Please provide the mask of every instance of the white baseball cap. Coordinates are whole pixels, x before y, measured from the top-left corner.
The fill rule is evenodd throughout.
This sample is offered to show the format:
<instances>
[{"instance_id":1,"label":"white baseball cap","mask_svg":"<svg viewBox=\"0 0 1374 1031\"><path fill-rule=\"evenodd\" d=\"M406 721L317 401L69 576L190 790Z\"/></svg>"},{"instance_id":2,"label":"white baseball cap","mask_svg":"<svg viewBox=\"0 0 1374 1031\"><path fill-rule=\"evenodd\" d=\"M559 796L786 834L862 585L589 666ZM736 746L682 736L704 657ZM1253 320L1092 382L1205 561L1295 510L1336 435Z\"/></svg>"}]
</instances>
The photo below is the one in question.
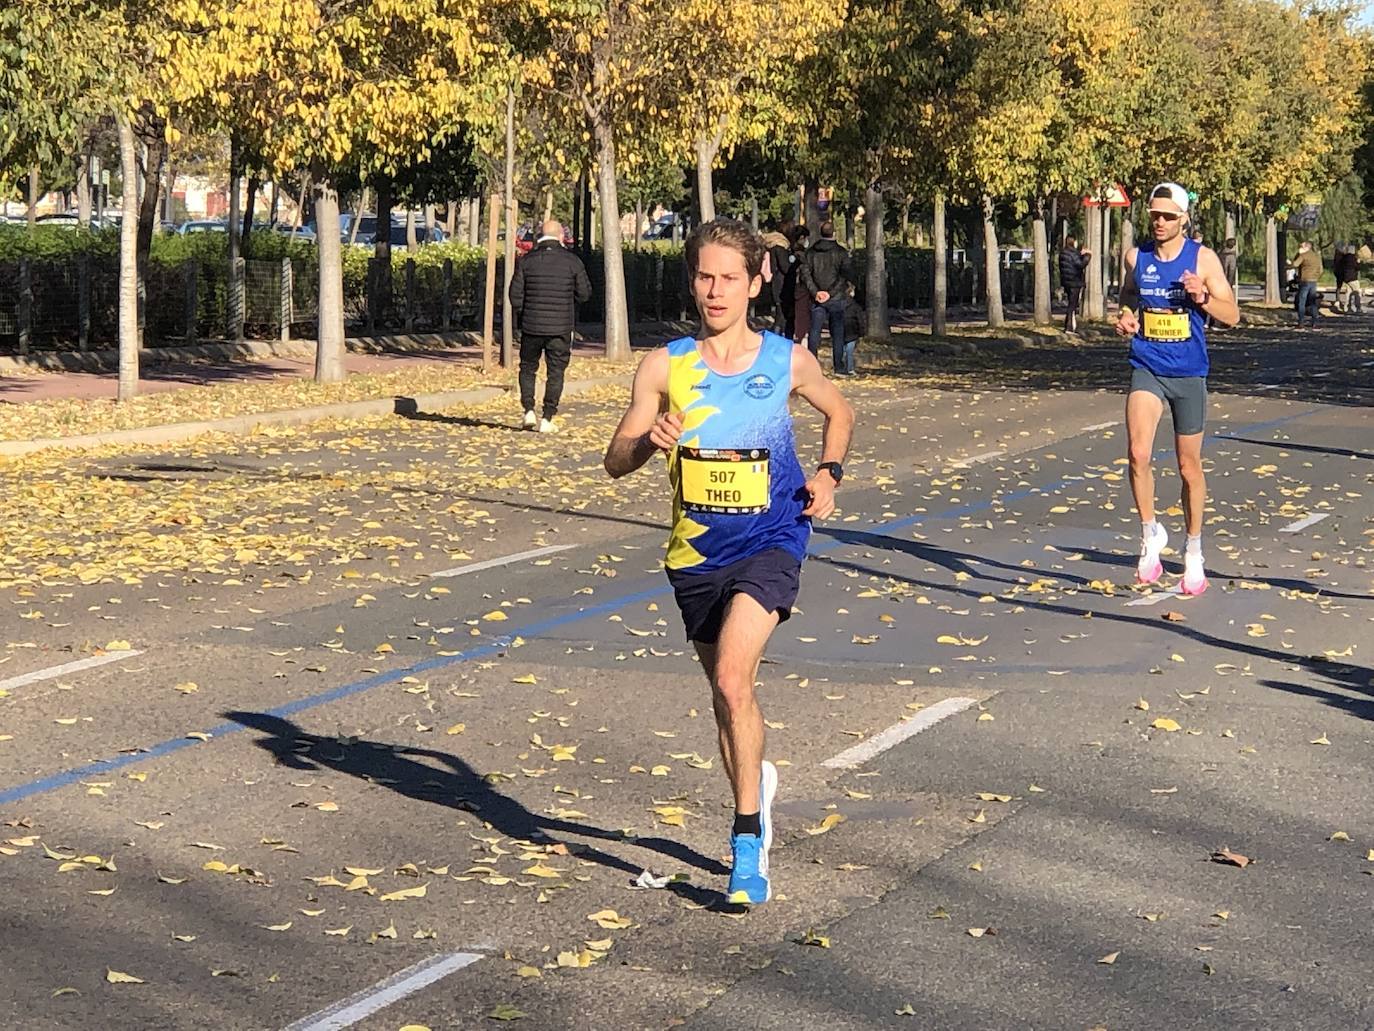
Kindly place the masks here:
<instances>
[{"instance_id":1,"label":"white baseball cap","mask_svg":"<svg viewBox=\"0 0 1374 1031\"><path fill-rule=\"evenodd\" d=\"M1165 182L1156 186L1150 193L1151 209L1156 199L1167 199L1176 205L1181 213L1187 215L1189 207L1189 194L1181 185L1171 182Z\"/></svg>"}]
</instances>

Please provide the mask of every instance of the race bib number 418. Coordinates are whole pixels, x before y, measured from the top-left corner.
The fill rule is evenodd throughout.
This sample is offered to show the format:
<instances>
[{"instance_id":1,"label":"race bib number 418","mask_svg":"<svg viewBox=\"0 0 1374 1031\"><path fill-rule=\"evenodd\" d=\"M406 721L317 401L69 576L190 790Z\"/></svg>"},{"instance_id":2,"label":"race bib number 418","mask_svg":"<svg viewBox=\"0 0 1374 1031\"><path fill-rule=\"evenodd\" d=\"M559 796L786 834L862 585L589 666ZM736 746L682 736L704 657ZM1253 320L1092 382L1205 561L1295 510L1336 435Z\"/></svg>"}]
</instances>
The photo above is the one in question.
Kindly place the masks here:
<instances>
[{"instance_id":1,"label":"race bib number 418","mask_svg":"<svg viewBox=\"0 0 1374 1031\"><path fill-rule=\"evenodd\" d=\"M757 514L768 511L770 500L769 449L711 449L679 447L679 468L682 503L685 510L717 514Z\"/></svg>"},{"instance_id":2,"label":"race bib number 418","mask_svg":"<svg viewBox=\"0 0 1374 1031\"><path fill-rule=\"evenodd\" d=\"M1190 339L1191 333L1189 315L1186 310L1160 310L1144 309L1142 331L1145 339L1162 342L1184 342Z\"/></svg>"}]
</instances>

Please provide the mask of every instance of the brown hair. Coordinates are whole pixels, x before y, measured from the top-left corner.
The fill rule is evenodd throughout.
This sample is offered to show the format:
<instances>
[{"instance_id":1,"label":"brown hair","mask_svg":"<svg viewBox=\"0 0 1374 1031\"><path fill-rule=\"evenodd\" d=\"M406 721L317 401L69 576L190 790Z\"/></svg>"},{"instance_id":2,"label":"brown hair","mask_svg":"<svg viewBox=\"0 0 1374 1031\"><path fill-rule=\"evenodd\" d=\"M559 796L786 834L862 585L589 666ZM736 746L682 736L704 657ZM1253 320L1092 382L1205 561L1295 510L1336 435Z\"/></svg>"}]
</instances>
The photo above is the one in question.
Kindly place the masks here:
<instances>
[{"instance_id":1,"label":"brown hair","mask_svg":"<svg viewBox=\"0 0 1374 1031\"><path fill-rule=\"evenodd\" d=\"M743 257L747 273L751 280L761 275L763 262L766 249L761 237L748 223L732 219L718 218L698 226L691 234L686 243L686 261L689 276L694 277L697 271L700 251L705 245L714 244L734 249Z\"/></svg>"}]
</instances>

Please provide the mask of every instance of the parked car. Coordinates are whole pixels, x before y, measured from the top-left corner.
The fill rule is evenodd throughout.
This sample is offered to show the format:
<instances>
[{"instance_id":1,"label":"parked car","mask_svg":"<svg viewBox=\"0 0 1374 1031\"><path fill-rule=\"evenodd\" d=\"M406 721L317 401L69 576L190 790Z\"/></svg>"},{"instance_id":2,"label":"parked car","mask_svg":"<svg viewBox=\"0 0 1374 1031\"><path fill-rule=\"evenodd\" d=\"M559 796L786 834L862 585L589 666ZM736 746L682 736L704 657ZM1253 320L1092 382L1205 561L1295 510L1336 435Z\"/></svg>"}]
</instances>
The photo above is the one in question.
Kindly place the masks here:
<instances>
[{"instance_id":1,"label":"parked car","mask_svg":"<svg viewBox=\"0 0 1374 1031\"><path fill-rule=\"evenodd\" d=\"M265 227L269 231L288 236L294 239L313 243L316 239L316 233L310 228L306 226L295 226L284 223L276 223Z\"/></svg>"},{"instance_id":2,"label":"parked car","mask_svg":"<svg viewBox=\"0 0 1374 1031\"><path fill-rule=\"evenodd\" d=\"M1003 247L1002 252L1002 264L1006 267L1010 267L1022 265L1032 265L1034 261L1034 253L1033 249L1017 247Z\"/></svg>"},{"instance_id":3,"label":"parked car","mask_svg":"<svg viewBox=\"0 0 1374 1031\"><path fill-rule=\"evenodd\" d=\"M517 229L516 244L517 252L522 254L531 251L538 240L542 226L536 226L531 223L526 223ZM571 248L575 242L569 227L564 224L562 235L562 243L564 247Z\"/></svg>"},{"instance_id":4,"label":"parked car","mask_svg":"<svg viewBox=\"0 0 1374 1031\"><path fill-rule=\"evenodd\" d=\"M75 213L56 213L38 216L35 221L38 225L52 226L73 227L80 227L80 217Z\"/></svg>"},{"instance_id":5,"label":"parked car","mask_svg":"<svg viewBox=\"0 0 1374 1031\"><path fill-rule=\"evenodd\" d=\"M177 229L178 235L190 235L210 232L227 233L228 227L226 222L218 220L193 220L184 223Z\"/></svg>"}]
</instances>

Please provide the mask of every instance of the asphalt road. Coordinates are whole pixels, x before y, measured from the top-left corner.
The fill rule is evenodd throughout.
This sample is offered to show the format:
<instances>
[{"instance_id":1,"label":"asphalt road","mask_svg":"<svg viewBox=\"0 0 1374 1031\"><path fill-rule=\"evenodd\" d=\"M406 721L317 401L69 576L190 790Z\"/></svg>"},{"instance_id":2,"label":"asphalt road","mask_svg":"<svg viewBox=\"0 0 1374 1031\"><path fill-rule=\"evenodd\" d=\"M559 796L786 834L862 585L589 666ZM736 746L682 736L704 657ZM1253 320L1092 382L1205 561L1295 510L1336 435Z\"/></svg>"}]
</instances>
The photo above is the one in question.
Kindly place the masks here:
<instances>
[{"instance_id":1,"label":"asphalt road","mask_svg":"<svg viewBox=\"0 0 1374 1031\"><path fill-rule=\"evenodd\" d=\"M659 466L613 484L598 469L619 397L610 389L569 405L558 438L511 431L519 413L493 406L420 421L390 419L204 442L181 450L27 460L1 472L36 514L31 534L6 539L0 691L0 963L5 971L0 1026L33 1028L459 1028L513 1025L538 1028L1360 1028L1374 1026L1374 945L1367 928L1374 869L1370 557L1374 544L1367 332L1355 323L1329 334L1317 369L1309 338L1249 330L1220 343L1208 447L1210 591L1198 599L1133 588L1135 533L1107 341L1076 352L944 359L908 376L894 363L848 384L862 421L837 517L817 528L795 615L777 631L759 679L780 784L774 902L747 913L723 903L729 813L706 693L661 574L666 478ZM1162 453L1161 502L1170 504L1179 484Z\"/></svg>"}]
</instances>

